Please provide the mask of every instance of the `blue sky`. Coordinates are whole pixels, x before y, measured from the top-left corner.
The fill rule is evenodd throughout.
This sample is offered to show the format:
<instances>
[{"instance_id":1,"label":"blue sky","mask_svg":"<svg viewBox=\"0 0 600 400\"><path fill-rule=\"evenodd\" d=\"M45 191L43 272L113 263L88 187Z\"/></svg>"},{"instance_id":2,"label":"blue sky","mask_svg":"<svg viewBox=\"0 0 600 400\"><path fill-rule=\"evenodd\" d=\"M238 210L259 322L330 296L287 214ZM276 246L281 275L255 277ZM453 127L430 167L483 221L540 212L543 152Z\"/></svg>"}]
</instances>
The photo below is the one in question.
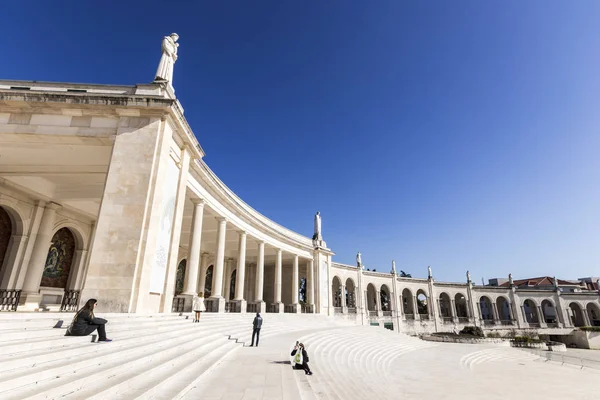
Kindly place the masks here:
<instances>
[{"instance_id":1,"label":"blue sky","mask_svg":"<svg viewBox=\"0 0 600 400\"><path fill-rule=\"evenodd\" d=\"M359 249L367 267L389 272L391 261L414 276L426 276L426 265L431 265L436 279L463 281L467 268L477 280L490 277L555 275L568 279L600 274L600 2L518 1L494 2L468 1L265 1L175 2L167 10L165 1L44 2L24 1L3 3L0 78L97 83L132 84L151 81L159 59L161 37L174 31L180 35L179 59L175 67L174 84L186 116L207 154L205 161L229 187L254 208L279 223L310 237L314 212L322 212L324 238L337 254L333 260L352 264Z\"/></svg>"}]
</instances>

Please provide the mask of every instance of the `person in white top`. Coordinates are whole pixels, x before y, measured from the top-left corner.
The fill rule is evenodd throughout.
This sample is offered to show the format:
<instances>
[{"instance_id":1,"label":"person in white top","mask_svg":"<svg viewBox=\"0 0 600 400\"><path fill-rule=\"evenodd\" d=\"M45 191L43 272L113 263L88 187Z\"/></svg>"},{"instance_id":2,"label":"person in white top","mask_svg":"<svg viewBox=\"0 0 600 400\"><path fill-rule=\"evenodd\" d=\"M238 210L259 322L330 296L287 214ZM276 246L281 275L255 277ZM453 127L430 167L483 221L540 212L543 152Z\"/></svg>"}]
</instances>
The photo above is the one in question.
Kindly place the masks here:
<instances>
[{"instance_id":1,"label":"person in white top","mask_svg":"<svg viewBox=\"0 0 600 400\"><path fill-rule=\"evenodd\" d=\"M195 318L192 322L199 322L201 312L204 312L206 309L204 302L204 293L199 291L198 296L194 296L193 301L193 310L195 313Z\"/></svg>"}]
</instances>

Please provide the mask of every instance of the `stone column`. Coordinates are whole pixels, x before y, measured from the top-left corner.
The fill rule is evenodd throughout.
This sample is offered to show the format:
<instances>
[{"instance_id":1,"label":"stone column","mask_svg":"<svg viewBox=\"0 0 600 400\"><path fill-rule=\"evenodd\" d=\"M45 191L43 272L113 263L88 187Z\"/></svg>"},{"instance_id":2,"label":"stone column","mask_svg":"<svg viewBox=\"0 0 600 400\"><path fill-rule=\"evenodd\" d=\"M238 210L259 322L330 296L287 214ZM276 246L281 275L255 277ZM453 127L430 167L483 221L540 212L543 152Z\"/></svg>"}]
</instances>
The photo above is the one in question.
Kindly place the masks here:
<instances>
[{"instance_id":1,"label":"stone column","mask_svg":"<svg viewBox=\"0 0 600 400\"><path fill-rule=\"evenodd\" d=\"M452 319L454 323L458 323L458 318L456 310L456 302L454 298L450 300L451 314Z\"/></svg>"},{"instance_id":2,"label":"stone column","mask_svg":"<svg viewBox=\"0 0 600 400\"><path fill-rule=\"evenodd\" d=\"M229 301L233 295L235 298L235 293L231 294L231 276L234 270L233 265L234 258L225 258L224 276L223 279L224 283L223 284L223 295L226 301Z\"/></svg>"},{"instance_id":3,"label":"stone column","mask_svg":"<svg viewBox=\"0 0 600 400\"><path fill-rule=\"evenodd\" d=\"M418 308L417 297L415 296L413 296L413 309L414 319L416 320L420 320L420 316Z\"/></svg>"},{"instance_id":4,"label":"stone column","mask_svg":"<svg viewBox=\"0 0 600 400\"><path fill-rule=\"evenodd\" d=\"M87 258L88 251L83 249L79 249L74 252L73 260L71 268L72 268L68 279L67 290L81 290L83 286L84 280L85 265Z\"/></svg>"},{"instance_id":5,"label":"stone column","mask_svg":"<svg viewBox=\"0 0 600 400\"><path fill-rule=\"evenodd\" d=\"M584 323L584 326L591 326L591 324L588 311L585 307L581 310Z\"/></svg>"},{"instance_id":6,"label":"stone column","mask_svg":"<svg viewBox=\"0 0 600 400\"><path fill-rule=\"evenodd\" d=\"M246 264L246 242L247 236L246 232L241 231L239 235L238 261L236 279L235 300L239 302L239 306L242 313L246 313L246 307L247 303L244 297L245 270Z\"/></svg>"},{"instance_id":7,"label":"stone column","mask_svg":"<svg viewBox=\"0 0 600 400\"><path fill-rule=\"evenodd\" d=\"M380 317L384 314L381 313L383 313L381 303L381 293L378 289L375 293L376 295L375 301L377 316Z\"/></svg>"},{"instance_id":8,"label":"stone column","mask_svg":"<svg viewBox=\"0 0 600 400\"><path fill-rule=\"evenodd\" d=\"M256 287L256 293L255 302L257 303L259 312L263 313L266 312L266 305L263 299L264 281L264 263L265 241L259 241L258 244L257 270Z\"/></svg>"},{"instance_id":9,"label":"stone column","mask_svg":"<svg viewBox=\"0 0 600 400\"><path fill-rule=\"evenodd\" d=\"M21 304L24 304L24 310L37 310L43 296L39 294L40 283L42 278L49 249L51 242L56 215L56 211L61 207L55 203L48 203L45 208L36 237L29 265L26 274L21 296Z\"/></svg>"},{"instance_id":10,"label":"stone column","mask_svg":"<svg viewBox=\"0 0 600 400\"><path fill-rule=\"evenodd\" d=\"M301 309L300 310L299 297L299 260L298 255L294 255L293 261L292 282L292 304L294 308L295 313L300 313Z\"/></svg>"},{"instance_id":11,"label":"stone column","mask_svg":"<svg viewBox=\"0 0 600 400\"><path fill-rule=\"evenodd\" d=\"M199 292L203 292L205 291L206 283L206 271L208 263L208 259L209 253L205 252L203 252L202 254L201 252L200 264L198 282L197 287L197 291Z\"/></svg>"},{"instance_id":12,"label":"stone column","mask_svg":"<svg viewBox=\"0 0 600 400\"><path fill-rule=\"evenodd\" d=\"M341 282L341 278L340 280L340 291L341 309L343 314L347 314L348 312L347 302L346 295L346 287L344 282Z\"/></svg>"},{"instance_id":13,"label":"stone column","mask_svg":"<svg viewBox=\"0 0 600 400\"><path fill-rule=\"evenodd\" d=\"M540 328L546 328L547 326L546 321L545 323L545 318L542 307L541 305L537 306L536 305L538 312L538 323L540 324Z\"/></svg>"},{"instance_id":14,"label":"stone column","mask_svg":"<svg viewBox=\"0 0 600 400\"><path fill-rule=\"evenodd\" d=\"M492 305L492 311L494 322L494 324L498 325L500 324L500 320L496 302L493 302Z\"/></svg>"},{"instance_id":15,"label":"stone column","mask_svg":"<svg viewBox=\"0 0 600 400\"><path fill-rule=\"evenodd\" d=\"M200 262L201 238L202 232L204 205L204 200L192 200L194 205L193 212L191 232L190 237L188 258L184 282L184 289L183 294L193 296L197 294L198 273Z\"/></svg>"},{"instance_id":16,"label":"stone column","mask_svg":"<svg viewBox=\"0 0 600 400\"><path fill-rule=\"evenodd\" d=\"M281 300L282 278L282 250L277 248L276 253L276 257L274 289L275 292L274 301L279 313L283 313L284 306Z\"/></svg>"},{"instance_id":17,"label":"stone column","mask_svg":"<svg viewBox=\"0 0 600 400\"><path fill-rule=\"evenodd\" d=\"M315 312L314 307L314 263L313 259L309 259L307 263L307 270L306 291L307 303L310 307L313 314Z\"/></svg>"},{"instance_id":18,"label":"stone column","mask_svg":"<svg viewBox=\"0 0 600 400\"><path fill-rule=\"evenodd\" d=\"M222 295L222 285L224 265L226 238L226 232L227 220L223 217L218 218L217 243L217 249L215 263L213 269L213 274L212 293L210 298L214 302L215 306L214 311L221 312L225 312L225 300Z\"/></svg>"}]
</instances>

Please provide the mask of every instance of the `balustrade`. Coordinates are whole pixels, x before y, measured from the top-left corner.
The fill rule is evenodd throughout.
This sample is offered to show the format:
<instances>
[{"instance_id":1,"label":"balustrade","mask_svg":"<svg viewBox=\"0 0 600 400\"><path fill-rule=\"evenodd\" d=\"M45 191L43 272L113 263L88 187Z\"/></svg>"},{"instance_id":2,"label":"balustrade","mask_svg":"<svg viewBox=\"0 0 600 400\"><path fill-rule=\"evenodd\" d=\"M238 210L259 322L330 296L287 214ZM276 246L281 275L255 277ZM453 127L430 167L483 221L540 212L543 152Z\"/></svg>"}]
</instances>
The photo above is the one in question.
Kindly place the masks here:
<instances>
[{"instance_id":1,"label":"balustrade","mask_svg":"<svg viewBox=\"0 0 600 400\"><path fill-rule=\"evenodd\" d=\"M80 291L72 290L65 290L61 304L60 311L63 312L72 312L77 311L77 309L79 302L80 295Z\"/></svg>"},{"instance_id":2,"label":"balustrade","mask_svg":"<svg viewBox=\"0 0 600 400\"><path fill-rule=\"evenodd\" d=\"M2 289L0 292L0 311L17 311L17 306L18 308L20 298L21 290L6 290Z\"/></svg>"}]
</instances>

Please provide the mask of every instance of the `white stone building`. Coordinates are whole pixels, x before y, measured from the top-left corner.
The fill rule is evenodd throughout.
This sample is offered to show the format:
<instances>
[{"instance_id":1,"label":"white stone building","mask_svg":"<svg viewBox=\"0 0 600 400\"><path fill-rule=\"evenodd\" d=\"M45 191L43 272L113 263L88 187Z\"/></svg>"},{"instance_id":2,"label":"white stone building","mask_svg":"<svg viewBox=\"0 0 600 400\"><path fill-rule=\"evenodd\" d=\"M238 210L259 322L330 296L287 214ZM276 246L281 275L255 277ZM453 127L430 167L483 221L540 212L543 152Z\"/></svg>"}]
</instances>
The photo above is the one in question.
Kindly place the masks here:
<instances>
[{"instance_id":1,"label":"white stone building","mask_svg":"<svg viewBox=\"0 0 600 400\"><path fill-rule=\"evenodd\" d=\"M169 81L159 80L149 84L121 86L0 80L0 310L73 310L81 299L97 298L99 312L160 313L189 310L192 294L205 291L210 312L311 312L355 318L363 324L372 323L408 333L449 330L475 324L489 329L532 328L558 333L573 326L600 324L599 292L592 289L570 294L562 291L483 286L466 283L444 283L429 279L403 278L394 273L380 273L331 262L333 254L320 236L320 217L314 238L303 236L275 223L251 208L225 185L203 161L204 152L188 122Z\"/></svg>"}]
</instances>

